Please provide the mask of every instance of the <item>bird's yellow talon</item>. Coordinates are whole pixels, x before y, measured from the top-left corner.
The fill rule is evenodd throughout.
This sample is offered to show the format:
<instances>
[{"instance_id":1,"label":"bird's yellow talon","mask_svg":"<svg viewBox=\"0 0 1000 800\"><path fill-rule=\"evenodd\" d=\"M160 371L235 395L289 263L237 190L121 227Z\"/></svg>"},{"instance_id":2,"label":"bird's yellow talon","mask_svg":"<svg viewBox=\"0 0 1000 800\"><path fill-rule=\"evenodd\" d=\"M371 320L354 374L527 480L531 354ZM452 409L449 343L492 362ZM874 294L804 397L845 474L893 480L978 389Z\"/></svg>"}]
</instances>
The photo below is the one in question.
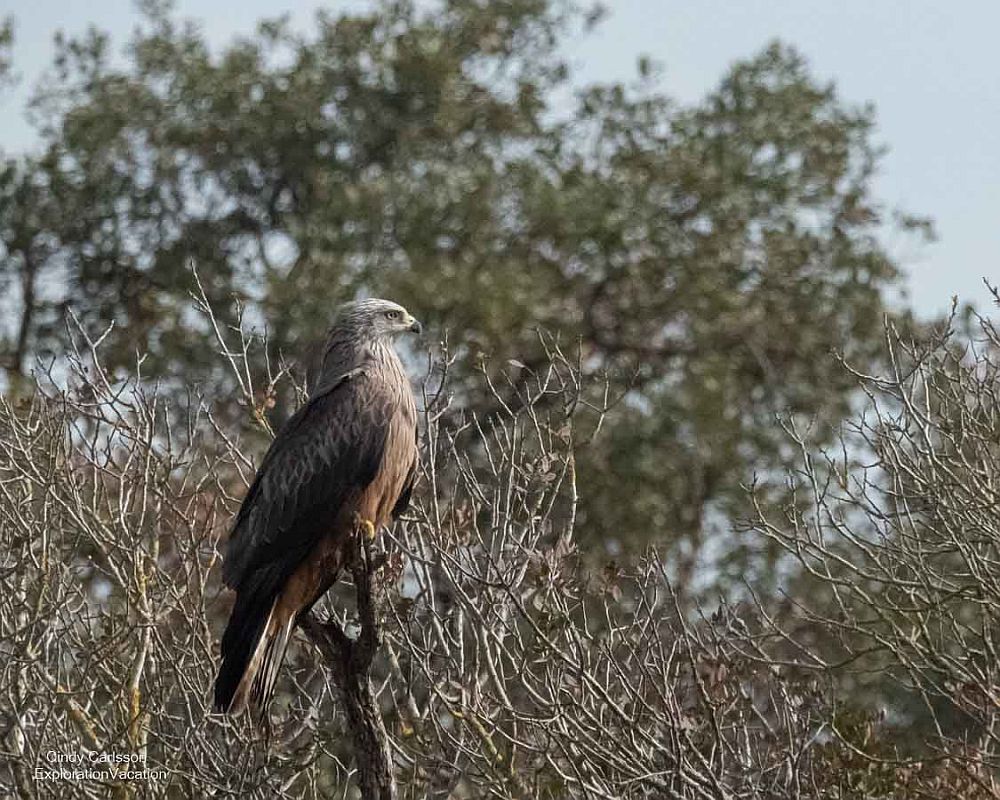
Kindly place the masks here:
<instances>
[{"instance_id":1,"label":"bird's yellow talon","mask_svg":"<svg viewBox=\"0 0 1000 800\"><path fill-rule=\"evenodd\" d=\"M365 535L369 541L374 541L376 534L376 530L373 522L367 519L362 519L360 523Z\"/></svg>"}]
</instances>

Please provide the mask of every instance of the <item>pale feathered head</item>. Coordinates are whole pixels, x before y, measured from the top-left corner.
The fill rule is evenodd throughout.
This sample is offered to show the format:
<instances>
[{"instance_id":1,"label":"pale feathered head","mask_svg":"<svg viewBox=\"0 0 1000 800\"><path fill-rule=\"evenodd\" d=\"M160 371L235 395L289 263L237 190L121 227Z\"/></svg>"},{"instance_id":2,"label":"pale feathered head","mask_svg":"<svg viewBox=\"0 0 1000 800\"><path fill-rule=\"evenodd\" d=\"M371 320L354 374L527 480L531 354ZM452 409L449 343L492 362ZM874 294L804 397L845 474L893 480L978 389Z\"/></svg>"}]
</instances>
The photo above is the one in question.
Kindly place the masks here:
<instances>
[{"instance_id":1,"label":"pale feathered head","mask_svg":"<svg viewBox=\"0 0 1000 800\"><path fill-rule=\"evenodd\" d=\"M399 304L383 299L365 299L344 304L338 310L333 324L328 331L322 353L309 370L307 384L310 395L321 386L330 385L366 358L373 356L382 360L399 363L391 348L391 341L400 333L421 333L421 324Z\"/></svg>"},{"instance_id":2,"label":"pale feathered head","mask_svg":"<svg viewBox=\"0 0 1000 800\"><path fill-rule=\"evenodd\" d=\"M373 298L346 303L339 308L335 321L330 331L330 339L345 336L362 340L390 339L401 333L408 332L421 333L421 324L400 305L388 300Z\"/></svg>"}]
</instances>

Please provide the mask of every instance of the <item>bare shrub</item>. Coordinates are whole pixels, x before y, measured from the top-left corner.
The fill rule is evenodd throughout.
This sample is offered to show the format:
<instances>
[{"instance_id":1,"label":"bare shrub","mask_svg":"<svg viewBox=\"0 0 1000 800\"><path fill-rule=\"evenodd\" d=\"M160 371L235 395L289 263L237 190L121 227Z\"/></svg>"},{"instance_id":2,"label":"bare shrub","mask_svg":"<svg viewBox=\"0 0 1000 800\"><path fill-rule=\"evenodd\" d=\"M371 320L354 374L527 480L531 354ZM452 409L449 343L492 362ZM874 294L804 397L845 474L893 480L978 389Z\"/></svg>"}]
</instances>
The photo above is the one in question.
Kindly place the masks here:
<instances>
[{"instance_id":1,"label":"bare shrub","mask_svg":"<svg viewBox=\"0 0 1000 800\"><path fill-rule=\"evenodd\" d=\"M857 375L870 405L840 457L818 462L794 427L806 462L796 484L809 500L779 511L758 503L754 531L789 554L788 595L714 602L711 614L680 600L656 551L634 563L596 565L576 548L576 458L614 403L551 341L547 366L499 389L481 376L499 411L484 418L451 406L447 353L429 361L423 386L423 459L414 506L310 618L289 655L268 725L211 714L209 693L228 596L218 584L219 545L251 473L264 414L287 370L257 377L246 365L254 342L237 330L216 329L220 352L238 372L247 420L222 423L195 393L188 408L166 407L140 371L113 378L100 366L100 343L78 331L66 375L42 379L34 395L18 403L0 397L0 730L3 752L0 792L26 797L63 797L68 784L34 777L52 753L137 753L156 775L144 781L76 781L75 796L349 797L365 768L358 743L374 731L392 764L392 793L404 798L726 798L995 796L995 574L996 335L986 324L980 348L960 353L945 337L917 346L889 333L896 372L885 378ZM356 676L381 718L364 730L345 702L344 647L369 647ZM923 726L906 748L894 739L901 724ZM857 466L870 451L876 466ZM861 680L876 669L882 682Z\"/></svg>"},{"instance_id":2,"label":"bare shrub","mask_svg":"<svg viewBox=\"0 0 1000 800\"><path fill-rule=\"evenodd\" d=\"M758 503L752 529L778 545L792 560L796 577L786 599L796 621L780 630L799 669L839 674L840 686L877 713L845 714L829 723L853 755L883 782L890 776L904 785L926 781L922 796L998 797L1000 677L997 636L1000 631L1000 494L1000 336L990 320L978 319L973 337L960 340L950 324L919 341L886 326L886 346L891 368L885 375L854 374L864 394L863 410L845 430L840 451L813 456L806 432L790 424L787 431L802 451L802 468L792 479L798 499L780 512Z\"/></svg>"}]
</instances>

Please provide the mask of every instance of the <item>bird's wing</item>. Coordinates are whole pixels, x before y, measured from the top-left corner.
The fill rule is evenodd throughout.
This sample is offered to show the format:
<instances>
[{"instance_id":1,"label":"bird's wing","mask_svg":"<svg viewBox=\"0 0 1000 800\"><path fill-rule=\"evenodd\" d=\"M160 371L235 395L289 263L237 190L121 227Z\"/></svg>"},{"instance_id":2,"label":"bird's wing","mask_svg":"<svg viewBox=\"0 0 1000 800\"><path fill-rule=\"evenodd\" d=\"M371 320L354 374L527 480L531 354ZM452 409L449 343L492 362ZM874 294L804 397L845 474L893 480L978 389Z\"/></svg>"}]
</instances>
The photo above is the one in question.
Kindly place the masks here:
<instances>
[{"instance_id":1,"label":"bird's wing","mask_svg":"<svg viewBox=\"0 0 1000 800\"><path fill-rule=\"evenodd\" d=\"M234 522L223 568L223 579L230 588L239 588L246 577L264 570L271 585L281 581L297 567L323 535L329 532L341 507L373 481L383 457L391 413L389 400L378 382L370 377L365 367L359 367L322 391L291 417L271 444Z\"/></svg>"}]
</instances>

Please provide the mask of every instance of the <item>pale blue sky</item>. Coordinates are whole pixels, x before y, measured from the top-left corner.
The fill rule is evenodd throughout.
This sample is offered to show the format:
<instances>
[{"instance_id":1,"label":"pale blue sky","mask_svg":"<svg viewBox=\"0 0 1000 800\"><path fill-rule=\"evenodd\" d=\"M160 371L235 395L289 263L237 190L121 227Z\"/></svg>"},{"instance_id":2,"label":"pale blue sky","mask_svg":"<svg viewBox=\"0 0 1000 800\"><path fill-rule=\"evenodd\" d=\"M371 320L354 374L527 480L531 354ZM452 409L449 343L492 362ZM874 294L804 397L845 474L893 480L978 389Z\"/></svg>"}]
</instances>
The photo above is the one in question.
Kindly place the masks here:
<instances>
[{"instance_id":1,"label":"pale blue sky","mask_svg":"<svg viewBox=\"0 0 1000 800\"><path fill-rule=\"evenodd\" d=\"M843 97L852 102L872 101L878 110L878 139L890 147L877 182L877 193L890 206L934 217L940 238L936 244L916 247L908 240L887 242L908 270L910 301L925 315L946 310L953 294L982 306L988 302L981 277L1000 277L1000 3L983 0L934 1L822 0L618 0L607 3L611 13L593 35L573 43L566 49L581 81L630 79L639 54L649 54L664 65L662 84L667 93L683 101L695 101L716 83L730 61L751 55L776 36L798 48L809 60L815 75L836 81ZM0 147L9 152L29 149L33 136L22 114L27 88L50 63L54 30L79 32L92 22L123 43L137 20L131 0L0 0L0 17L12 13L18 23L14 65L24 78L20 87L0 94ZM258 17L290 12L297 27L308 27L315 8L323 6L334 10L365 5L359 1L322 3L306 0L277 3L260 0L180 0L179 12L199 20L212 43L223 44L235 34L251 32Z\"/></svg>"}]
</instances>

